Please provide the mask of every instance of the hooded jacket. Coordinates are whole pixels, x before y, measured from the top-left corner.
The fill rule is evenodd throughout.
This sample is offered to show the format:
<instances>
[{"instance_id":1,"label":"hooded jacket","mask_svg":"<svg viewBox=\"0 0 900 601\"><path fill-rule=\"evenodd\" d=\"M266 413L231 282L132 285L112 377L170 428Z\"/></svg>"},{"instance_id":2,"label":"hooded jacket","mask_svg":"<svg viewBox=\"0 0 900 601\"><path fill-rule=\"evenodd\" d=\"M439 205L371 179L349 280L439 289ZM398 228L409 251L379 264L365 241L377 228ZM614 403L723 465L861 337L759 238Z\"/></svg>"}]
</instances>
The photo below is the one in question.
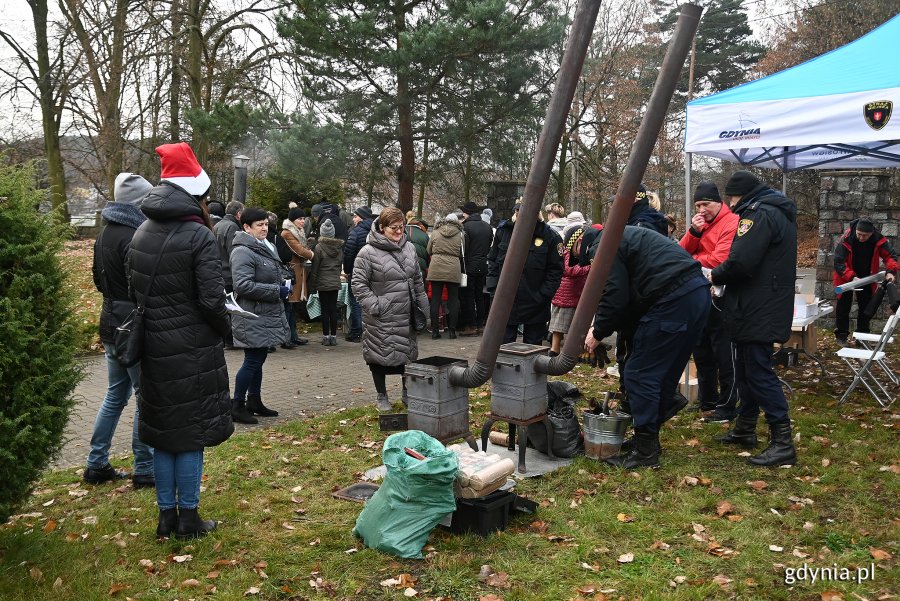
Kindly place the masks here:
<instances>
[{"instance_id":1,"label":"hooded jacket","mask_svg":"<svg viewBox=\"0 0 900 601\"><path fill-rule=\"evenodd\" d=\"M490 224L482 220L479 214L468 216L463 223L463 228L466 240L465 259L466 273L475 276L484 276L487 272L487 256L490 250L493 239L493 229Z\"/></svg>"},{"instance_id":2,"label":"hooded jacket","mask_svg":"<svg viewBox=\"0 0 900 601\"><path fill-rule=\"evenodd\" d=\"M734 212L739 218L738 228L727 259L711 271L712 282L716 285L726 285L723 301L724 320L733 342L768 344L786 341L790 335L795 291L797 246L796 207L793 201L762 183L744 196L734 208Z\"/></svg>"},{"instance_id":3,"label":"hooded jacket","mask_svg":"<svg viewBox=\"0 0 900 601\"><path fill-rule=\"evenodd\" d=\"M429 312L429 302L425 292L423 277L418 264L415 249L404 233L398 244L391 241L374 224L367 238L367 245L362 248L357 256L352 277L352 291L363 312L363 356L366 363L387 366L404 365L419 358L415 330L411 327L412 299L426 316Z\"/></svg>"},{"instance_id":4,"label":"hooded jacket","mask_svg":"<svg viewBox=\"0 0 900 601\"><path fill-rule=\"evenodd\" d=\"M657 232L668 238L668 224L664 215L649 205L649 199L645 197L635 202L629 214L629 217L626 225L637 227L647 228Z\"/></svg>"},{"instance_id":5,"label":"hooded jacket","mask_svg":"<svg viewBox=\"0 0 900 601\"><path fill-rule=\"evenodd\" d=\"M738 225L739 218L730 209L727 204L723 203L720 210L712 222L698 235L694 234L694 229L690 227L678 244L700 262L702 266L711 269L719 265L727 259Z\"/></svg>"},{"instance_id":6,"label":"hooded jacket","mask_svg":"<svg viewBox=\"0 0 900 601\"><path fill-rule=\"evenodd\" d=\"M225 215L214 227L214 231L221 260L223 275L226 287L230 290L232 289L232 280L230 262L230 257L235 234L241 230L241 226L233 215Z\"/></svg>"},{"instance_id":7,"label":"hooded jacket","mask_svg":"<svg viewBox=\"0 0 900 601\"><path fill-rule=\"evenodd\" d=\"M223 442L233 433L228 375L222 340L229 331L229 321L225 306L222 265L214 235L202 222L202 211L196 198L177 185L164 181L151 190L142 203L141 211L149 218L135 232L128 255L129 293L132 299L145 305L144 322L145 334L144 351L141 361L141 385L139 430L140 439L152 447L174 453L194 451ZM159 262L152 288L145 297L145 293L158 256ZM174 234L162 250L163 242L174 229Z\"/></svg>"},{"instance_id":8,"label":"hooded jacket","mask_svg":"<svg viewBox=\"0 0 900 601\"><path fill-rule=\"evenodd\" d=\"M368 234L372 226L373 220L372 218L363 219L352 229L344 246L344 271L348 276L352 275L354 263L359 250L365 245Z\"/></svg>"},{"instance_id":9,"label":"hooded jacket","mask_svg":"<svg viewBox=\"0 0 900 601\"><path fill-rule=\"evenodd\" d=\"M519 282L515 299L508 320L509 324L530 324L550 321L550 304L562 280L563 268L563 243L558 233L544 222L538 221L535 226L521 278ZM512 236L514 223L510 220L504 220L498 226L488 258L488 273L489 289L496 286L501 273Z\"/></svg>"},{"instance_id":10,"label":"hooded jacket","mask_svg":"<svg viewBox=\"0 0 900 601\"><path fill-rule=\"evenodd\" d=\"M855 232L859 219L851 222L839 241L834 253L834 267L833 282L835 286L850 282L855 277L861 277L853 271L853 261L854 247L858 242ZM864 275L876 274L879 270L879 262L884 262L885 270L896 275L898 271L897 255L889 240L876 229L871 238L875 244L869 274ZM874 293L877 284L873 283L870 287Z\"/></svg>"},{"instance_id":11,"label":"hooded jacket","mask_svg":"<svg viewBox=\"0 0 900 601\"><path fill-rule=\"evenodd\" d=\"M454 283L458 284L461 279L461 260L464 242L463 227L458 221L439 221L436 225L428 242L426 249L430 256L429 268L426 280Z\"/></svg>"},{"instance_id":12,"label":"hooded jacket","mask_svg":"<svg viewBox=\"0 0 900 601\"><path fill-rule=\"evenodd\" d=\"M288 325L279 293L284 277L280 261L268 248L249 233L242 231L235 235L231 259L234 293L241 308L256 315L252 317L238 313L231 315L235 346L246 348L266 348L282 344L288 337Z\"/></svg>"},{"instance_id":13,"label":"hooded jacket","mask_svg":"<svg viewBox=\"0 0 900 601\"><path fill-rule=\"evenodd\" d=\"M415 249L420 269L423 275L428 273L429 266L429 261L430 257L427 248L430 237L425 228L418 219L405 226L405 232Z\"/></svg>"},{"instance_id":14,"label":"hooded jacket","mask_svg":"<svg viewBox=\"0 0 900 601\"><path fill-rule=\"evenodd\" d=\"M343 262L343 249L344 241L336 238L320 237L314 253L309 280L309 287L311 292L326 291L339 291L342 283L340 278Z\"/></svg>"}]
</instances>

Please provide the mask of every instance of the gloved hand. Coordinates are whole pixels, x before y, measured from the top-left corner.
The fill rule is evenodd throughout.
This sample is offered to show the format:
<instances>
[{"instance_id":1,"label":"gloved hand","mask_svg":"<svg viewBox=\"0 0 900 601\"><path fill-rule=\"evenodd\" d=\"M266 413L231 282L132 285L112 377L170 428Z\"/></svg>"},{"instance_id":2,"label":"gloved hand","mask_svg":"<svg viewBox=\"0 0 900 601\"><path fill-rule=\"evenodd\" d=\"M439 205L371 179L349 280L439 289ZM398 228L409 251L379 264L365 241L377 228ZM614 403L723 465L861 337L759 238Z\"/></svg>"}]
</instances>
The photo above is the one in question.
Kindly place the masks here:
<instances>
[{"instance_id":1,"label":"gloved hand","mask_svg":"<svg viewBox=\"0 0 900 601\"><path fill-rule=\"evenodd\" d=\"M292 289L288 286L281 285L279 289L279 296L281 300L283 300L287 299L290 294L291 290Z\"/></svg>"}]
</instances>

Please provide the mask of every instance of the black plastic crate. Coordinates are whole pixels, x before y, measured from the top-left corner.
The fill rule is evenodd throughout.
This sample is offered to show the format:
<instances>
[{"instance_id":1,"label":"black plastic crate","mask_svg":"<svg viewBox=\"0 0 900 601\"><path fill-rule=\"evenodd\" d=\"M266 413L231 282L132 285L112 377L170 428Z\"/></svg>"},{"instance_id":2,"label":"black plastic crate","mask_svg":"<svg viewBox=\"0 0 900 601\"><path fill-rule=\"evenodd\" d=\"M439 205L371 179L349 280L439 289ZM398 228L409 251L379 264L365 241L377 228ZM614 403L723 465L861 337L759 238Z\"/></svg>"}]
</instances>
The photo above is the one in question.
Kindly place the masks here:
<instances>
[{"instance_id":1,"label":"black plastic crate","mask_svg":"<svg viewBox=\"0 0 900 601\"><path fill-rule=\"evenodd\" d=\"M494 532L505 530L508 524L510 515L516 495L508 491L496 491L484 497L472 499L457 498L457 508L452 517L450 531L457 534L473 532L485 537Z\"/></svg>"}]
</instances>

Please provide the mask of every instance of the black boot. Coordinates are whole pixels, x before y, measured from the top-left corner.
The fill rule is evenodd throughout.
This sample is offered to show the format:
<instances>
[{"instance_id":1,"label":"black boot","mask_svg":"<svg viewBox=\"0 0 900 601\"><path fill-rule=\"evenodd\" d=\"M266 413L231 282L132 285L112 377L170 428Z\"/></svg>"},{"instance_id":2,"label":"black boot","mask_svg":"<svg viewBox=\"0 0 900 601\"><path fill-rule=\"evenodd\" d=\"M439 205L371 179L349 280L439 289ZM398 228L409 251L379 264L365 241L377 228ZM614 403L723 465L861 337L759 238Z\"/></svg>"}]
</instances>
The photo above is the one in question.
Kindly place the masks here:
<instances>
[{"instance_id":1,"label":"black boot","mask_svg":"<svg viewBox=\"0 0 900 601\"><path fill-rule=\"evenodd\" d=\"M450 328L449 331L449 338L451 339L455 339L457 338L457 334L455 329L454 328Z\"/></svg>"},{"instance_id":2,"label":"black boot","mask_svg":"<svg viewBox=\"0 0 900 601\"><path fill-rule=\"evenodd\" d=\"M791 425L789 419L781 422L769 424L770 434L769 446L760 454L747 459L747 463L758 466L771 466L792 465L796 463L796 454L792 439Z\"/></svg>"},{"instance_id":3,"label":"black boot","mask_svg":"<svg viewBox=\"0 0 900 601\"><path fill-rule=\"evenodd\" d=\"M232 399L232 420L237 423L248 424L258 424L258 420L245 408L245 404L244 400Z\"/></svg>"},{"instance_id":4,"label":"black boot","mask_svg":"<svg viewBox=\"0 0 900 601\"><path fill-rule=\"evenodd\" d=\"M198 509L180 509L178 513L177 527L174 532L174 537L178 539L187 539L200 537L216 529L217 523L213 520L204 520L199 516Z\"/></svg>"},{"instance_id":5,"label":"black boot","mask_svg":"<svg viewBox=\"0 0 900 601\"><path fill-rule=\"evenodd\" d=\"M717 438L718 441L727 444L735 444L747 448L755 448L758 444L758 440L756 430L758 416L748 417L740 413L735 420L733 428L729 432L722 436Z\"/></svg>"},{"instance_id":6,"label":"black boot","mask_svg":"<svg viewBox=\"0 0 900 601\"><path fill-rule=\"evenodd\" d=\"M632 437L624 440L620 448L619 454L627 454L631 452L636 448L634 434ZM657 439L657 446L658 452L660 456L662 455L664 450Z\"/></svg>"},{"instance_id":7,"label":"black boot","mask_svg":"<svg viewBox=\"0 0 900 601\"><path fill-rule=\"evenodd\" d=\"M254 395L248 394L247 399L247 408L250 413L265 417L273 417L279 415L278 411L267 408L263 403L260 395Z\"/></svg>"},{"instance_id":8,"label":"black boot","mask_svg":"<svg viewBox=\"0 0 900 601\"><path fill-rule=\"evenodd\" d=\"M626 453L621 452L604 460L607 464L626 469L633 469L641 467L646 467L655 468L659 467L659 454L660 446L658 436L658 432L652 432L641 429L641 431L635 431L633 439L633 447L631 451Z\"/></svg>"},{"instance_id":9,"label":"black boot","mask_svg":"<svg viewBox=\"0 0 900 601\"><path fill-rule=\"evenodd\" d=\"M172 508L170 509L159 511L159 518L156 533L157 538L169 537L176 529L178 524L178 516L176 508Z\"/></svg>"},{"instance_id":10,"label":"black boot","mask_svg":"<svg viewBox=\"0 0 900 601\"><path fill-rule=\"evenodd\" d=\"M441 337L441 335L438 329L433 329L432 334L432 339L440 339Z\"/></svg>"}]
</instances>

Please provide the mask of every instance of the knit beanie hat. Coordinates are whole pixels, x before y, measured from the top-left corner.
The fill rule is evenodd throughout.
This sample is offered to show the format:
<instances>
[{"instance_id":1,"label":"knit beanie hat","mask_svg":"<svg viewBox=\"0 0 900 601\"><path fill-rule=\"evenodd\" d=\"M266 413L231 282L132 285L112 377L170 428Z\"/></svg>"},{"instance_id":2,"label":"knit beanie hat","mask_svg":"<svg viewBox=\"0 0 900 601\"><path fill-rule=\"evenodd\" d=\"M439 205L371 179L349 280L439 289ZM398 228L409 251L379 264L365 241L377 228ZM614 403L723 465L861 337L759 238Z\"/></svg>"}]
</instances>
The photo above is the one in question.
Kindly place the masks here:
<instances>
[{"instance_id":1,"label":"knit beanie hat","mask_svg":"<svg viewBox=\"0 0 900 601\"><path fill-rule=\"evenodd\" d=\"M725 189L726 196L744 196L762 183L752 172L744 170L739 170L733 174L727 183Z\"/></svg>"},{"instance_id":2,"label":"knit beanie hat","mask_svg":"<svg viewBox=\"0 0 900 601\"><path fill-rule=\"evenodd\" d=\"M715 183L711 181L704 181L697 185L694 194L693 200L695 202L703 200L709 201L722 202L719 191Z\"/></svg>"},{"instance_id":3,"label":"knit beanie hat","mask_svg":"<svg viewBox=\"0 0 900 601\"><path fill-rule=\"evenodd\" d=\"M289 209L288 216L288 220L292 222L302 217L305 217L304 211L299 207L295 206Z\"/></svg>"},{"instance_id":4,"label":"knit beanie hat","mask_svg":"<svg viewBox=\"0 0 900 601\"><path fill-rule=\"evenodd\" d=\"M871 233L875 231L874 223L870 219L863 217L858 220L855 229L857 232L866 233Z\"/></svg>"},{"instance_id":5,"label":"knit beanie hat","mask_svg":"<svg viewBox=\"0 0 900 601\"><path fill-rule=\"evenodd\" d=\"M311 214L314 219L317 219L324 211L323 204L317 203L312 206L311 210Z\"/></svg>"},{"instance_id":6,"label":"knit beanie hat","mask_svg":"<svg viewBox=\"0 0 900 601\"><path fill-rule=\"evenodd\" d=\"M572 211L566 216L567 225L576 224L581 225L585 223L585 219L582 213L578 211Z\"/></svg>"},{"instance_id":7,"label":"knit beanie hat","mask_svg":"<svg viewBox=\"0 0 900 601\"><path fill-rule=\"evenodd\" d=\"M354 212L354 214L365 220L368 219L373 219L374 217L372 210L368 206L364 205L357 208Z\"/></svg>"},{"instance_id":8,"label":"knit beanie hat","mask_svg":"<svg viewBox=\"0 0 900 601\"><path fill-rule=\"evenodd\" d=\"M445 217L445 221L452 221L457 222L459 221L458 217L455 213L451 212Z\"/></svg>"},{"instance_id":9,"label":"knit beanie hat","mask_svg":"<svg viewBox=\"0 0 900 601\"><path fill-rule=\"evenodd\" d=\"M191 147L185 142L167 144L157 147L156 151L161 160L161 179L179 186L193 196L202 196L210 189L211 181L207 174L200 165Z\"/></svg>"},{"instance_id":10,"label":"knit beanie hat","mask_svg":"<svg viewBox=\"0 0 900 601\"><path fill-rule=\"evenodd\" d=\"M139 175L132 173L124 172L117 175L114 185L114 202L130 205L139 208L143 200L153 187L148 181Z\"/></svg>"},{"instance_id":11,"label":"knit beanie hat","mask_svg":"<svg viewBox=\"0 0 900 601\"><path fill-rule=\"evenodd\" d=\"M326 219L320 226L319 231L321 237L326 237L333 238L335 235L335 228L330 219Z\"/></svg>"}]
</instances>

